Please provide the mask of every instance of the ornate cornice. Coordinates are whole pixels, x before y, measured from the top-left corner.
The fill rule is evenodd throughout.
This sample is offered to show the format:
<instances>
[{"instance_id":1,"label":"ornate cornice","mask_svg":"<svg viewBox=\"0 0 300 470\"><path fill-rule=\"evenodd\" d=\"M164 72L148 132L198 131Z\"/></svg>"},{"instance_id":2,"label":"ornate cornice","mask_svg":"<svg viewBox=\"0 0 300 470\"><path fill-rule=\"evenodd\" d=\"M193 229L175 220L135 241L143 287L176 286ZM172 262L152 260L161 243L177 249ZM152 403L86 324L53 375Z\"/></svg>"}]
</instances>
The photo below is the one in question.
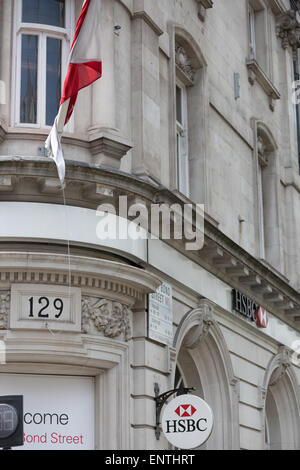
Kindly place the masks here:
<instances>
[{"instance_id":1,"label":"ornate cornice","mask_svg":"<svg viewBox=\"0 0 300 470\"><path fill-rule=\"evenodd\" d=\"M69 259L66 255L34 253L0 252L0 288L13 283L25 283L63 285L82 288L83 295L95 292L117 302L131 306L143 300L145 294L154 292L161 283L156 276L142 269L118 262L71 255ZM71 273L71 282L69 285L69 264Z\"/></svg>"},{"instance_id":2,"label":"ornate cornice","mask_svg":"<svg viewBox=\"0 0 300 470\"><path fill-rule=\"evenodd\" d=\"M132 313L128 306L123 304L102 298L97 298L86 296L82 296L82 332L86 334L93 334L96 332L101 332L106 337L114 339L121 336L126 342L132 337Z\"/></svg>"},{"instance_id":3,"label":"ornate cornice","mask_svg":"<svg viewBox=\"0 0 300 470\"><path fill-rule=\"evenodd\" d=\"M300 25L296 11L290 10L279 15L277 19L277 35L281 40L282 46L285 50L289 45L292 49L293 53L293 58L296 59L297 57L297 51L300 46Z\"/></svg>"}]
</instances>

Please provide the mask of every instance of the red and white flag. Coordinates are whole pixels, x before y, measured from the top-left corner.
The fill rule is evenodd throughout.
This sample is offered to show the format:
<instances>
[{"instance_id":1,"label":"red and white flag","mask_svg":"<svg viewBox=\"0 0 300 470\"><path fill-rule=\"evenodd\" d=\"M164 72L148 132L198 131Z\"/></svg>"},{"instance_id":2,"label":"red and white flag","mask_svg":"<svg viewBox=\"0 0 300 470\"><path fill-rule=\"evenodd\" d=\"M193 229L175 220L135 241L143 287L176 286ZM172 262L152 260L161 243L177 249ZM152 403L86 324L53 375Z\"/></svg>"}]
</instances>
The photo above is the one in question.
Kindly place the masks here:
<instances>
[{"instance_id":1,"label":"red and white flag","mask_svg":"<svg viewBox=\"0 0 300 470\"><path fill-rule=\"evenodd\" d=\"M76 29L70 52L68 69L64 84L58 115L56 116L53 127L46 141L45 145L49 157L53 158L56 164L60 180L63 185L65 175L65 163L61 143L61 136L64 127L71 117L79 90L88 86L101 77L102 73L102 65L100 45L100 16L101 0L85 0L83 4L81 12L77 22Z\"/></svg>"}]
</instances>

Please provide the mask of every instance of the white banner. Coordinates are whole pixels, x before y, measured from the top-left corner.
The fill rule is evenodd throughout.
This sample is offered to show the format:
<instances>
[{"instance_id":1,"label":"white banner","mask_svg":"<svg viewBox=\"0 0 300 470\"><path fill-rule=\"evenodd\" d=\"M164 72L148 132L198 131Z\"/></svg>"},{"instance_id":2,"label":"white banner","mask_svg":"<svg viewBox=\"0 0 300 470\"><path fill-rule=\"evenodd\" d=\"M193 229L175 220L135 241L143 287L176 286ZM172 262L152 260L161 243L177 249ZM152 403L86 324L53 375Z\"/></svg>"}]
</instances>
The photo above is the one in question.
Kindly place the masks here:
<instances>
[{"instance_id":1,"label":"white banner","mask_svg":"<svg viewBox=\"0 0 300 470\"><path fill-rule=\"evenodd\" d=\"M11 374L0 374L0 395L24 395L24 446L15 448L22 450L89 450L94 449L94 379L89 377L47 376Z\"/></svg>"}]
</instances>

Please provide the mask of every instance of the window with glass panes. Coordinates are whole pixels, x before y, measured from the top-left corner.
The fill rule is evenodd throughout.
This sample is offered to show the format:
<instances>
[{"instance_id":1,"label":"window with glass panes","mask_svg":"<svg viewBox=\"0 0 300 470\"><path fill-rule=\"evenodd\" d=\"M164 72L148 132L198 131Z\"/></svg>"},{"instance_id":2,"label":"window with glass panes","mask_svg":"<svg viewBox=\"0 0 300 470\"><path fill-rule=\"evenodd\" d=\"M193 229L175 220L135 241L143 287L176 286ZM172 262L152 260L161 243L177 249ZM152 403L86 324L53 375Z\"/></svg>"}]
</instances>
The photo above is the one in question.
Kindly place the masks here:
<instances>
[{"instance_id":1,"label":"window with glass panes","mask_svg":"<svg viewBox=\"0 0 300 470\"><path fill-rule=\"evenodd\" d=\"M177 79L176 90L176 138L177 160L177 180L178 190L189 198L189 172L188 149L188 116L187 93L186 87Z\"/></svg>"},{"instance_id":2,"label":"window with glass panes","mask_svg":"<svg viewBox=\"0 0 300 470\"><path fill-rule=\"evenodd\" d=\"M16 61L15 88L16 92L15 101L14 124L22 126L41 127L52 126L59 107L62 85L62 81L66 71L67 62L70 45L71 29L71 0L15 0L16 10Z\"/></svg>"}]
</instances>

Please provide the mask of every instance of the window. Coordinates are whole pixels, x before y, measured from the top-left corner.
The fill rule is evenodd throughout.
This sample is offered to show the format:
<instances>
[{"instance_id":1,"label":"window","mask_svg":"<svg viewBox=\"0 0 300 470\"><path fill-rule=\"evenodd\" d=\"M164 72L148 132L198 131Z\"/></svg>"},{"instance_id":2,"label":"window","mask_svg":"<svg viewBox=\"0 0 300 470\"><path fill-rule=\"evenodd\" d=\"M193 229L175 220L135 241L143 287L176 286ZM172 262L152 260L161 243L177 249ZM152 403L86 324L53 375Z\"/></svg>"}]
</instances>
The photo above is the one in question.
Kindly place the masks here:
<instances>
[{"instance_id":1,"label":"window","mask_svg":"<svg viewBox=\"0 0 300 470\"><path fill-rule=\"evenodd\" d=\"M258 238L259 250L259 257L279 271L283 270L283 261L281 235L280 227L282 226L280 222L281 218L280 199L280 169L277 154L277 147L276 142L270 130L260 121L256 121L256 147L257 197L257 221L259 240Z\"/></svg>"},{"instance_id":2,"label":"window","mask_svg":"<svg viewBox=\"0 0 300 470\"><path fill-rule=\"evenodd\" d=\"M255 29L255 13L253 8L250 4L249 7L249 13L248 11L249 17L249 32L250 58L252 59L256 59L256 48Z\"/></svg>"},{"instance_id":3,"label":"window","mask_svg":"<svg viewBox=\"0 0 300 470\"><path fill-rule=\"evenodd\" d=\"M266 254L266 241L265 234L266 226L265 228L266 220L266 216L265 212L266 200L264 184L264 170L267 166L268 162L265 152L265 146L261 137L258 137L258 198L259 207L260 227L260 242L261 258L265 260Z\"/></svg>"},{"instance_id":4,"label":"window","mask_svg":"<svg viewBox=\"0 0 300 470\"><path fill-rule=\"evenodd\" d=\"M295 105L296 123L297 131L297 143L298 157L299 173L300 171L300 107L297 99L297 101ZM295 83L299 82L300 78L299 67L299 60L297 55L297 59L293 61L294 71L294 77Z\"/></svg>"},{"instance_id":5,"label":"window","mask_svg":"<svg viewBox=\"0 0 300 470\"><path fill-rule=\"evenodd\" d=\"M186 87L178 81L176 87L176 139L177 157L178 179L177 183L179 191L188 197L189 195L189 171L188 148L188 125L187 92Z\"/></svg>"},{"instance_id":6,"label":"window","mask_svg":"<svg viewBox=\"0 0 300 470\"><path fill-rule=\"evenodd\" d=\"M172 41L174 45L174 62L170 60L170 66L174 64L171 71L173 79L171 85L173 98L170 102L169 112L172 117L172 125L170 129L170 187L190 199L198 203L206 201L206 139L208 95L207 90L208 83L207 76L207 64L197 42L186 30L176 26Z\"/></svg>"},{"instance_id":7,"label":"window","mask_svg":"<svg viewBox=\"0 0 300 470\"><path fill-rule=\"evenodd\" d=\"M15 125L22 126L39 127L52 126L58 110L62 86L62 81L65 74L70 46L71 28L71 0L15 0L15 18L16 32L15 55L16 59L14 81L15 96L13 113Z\"/></svg>"},{"instance_id":8,"label":"window","mask_svg":"<svg viewBox=\"0 0 300 470\"><path fill-rule=\"evenodd\" d=\"M267 10L263 1L264 0L250 0L248 6L249 52L249 59L256 60L259 66L268 74L270 73L268 51L270 43L269 39L268 28Z\"/></svg>"}]
</instances>

